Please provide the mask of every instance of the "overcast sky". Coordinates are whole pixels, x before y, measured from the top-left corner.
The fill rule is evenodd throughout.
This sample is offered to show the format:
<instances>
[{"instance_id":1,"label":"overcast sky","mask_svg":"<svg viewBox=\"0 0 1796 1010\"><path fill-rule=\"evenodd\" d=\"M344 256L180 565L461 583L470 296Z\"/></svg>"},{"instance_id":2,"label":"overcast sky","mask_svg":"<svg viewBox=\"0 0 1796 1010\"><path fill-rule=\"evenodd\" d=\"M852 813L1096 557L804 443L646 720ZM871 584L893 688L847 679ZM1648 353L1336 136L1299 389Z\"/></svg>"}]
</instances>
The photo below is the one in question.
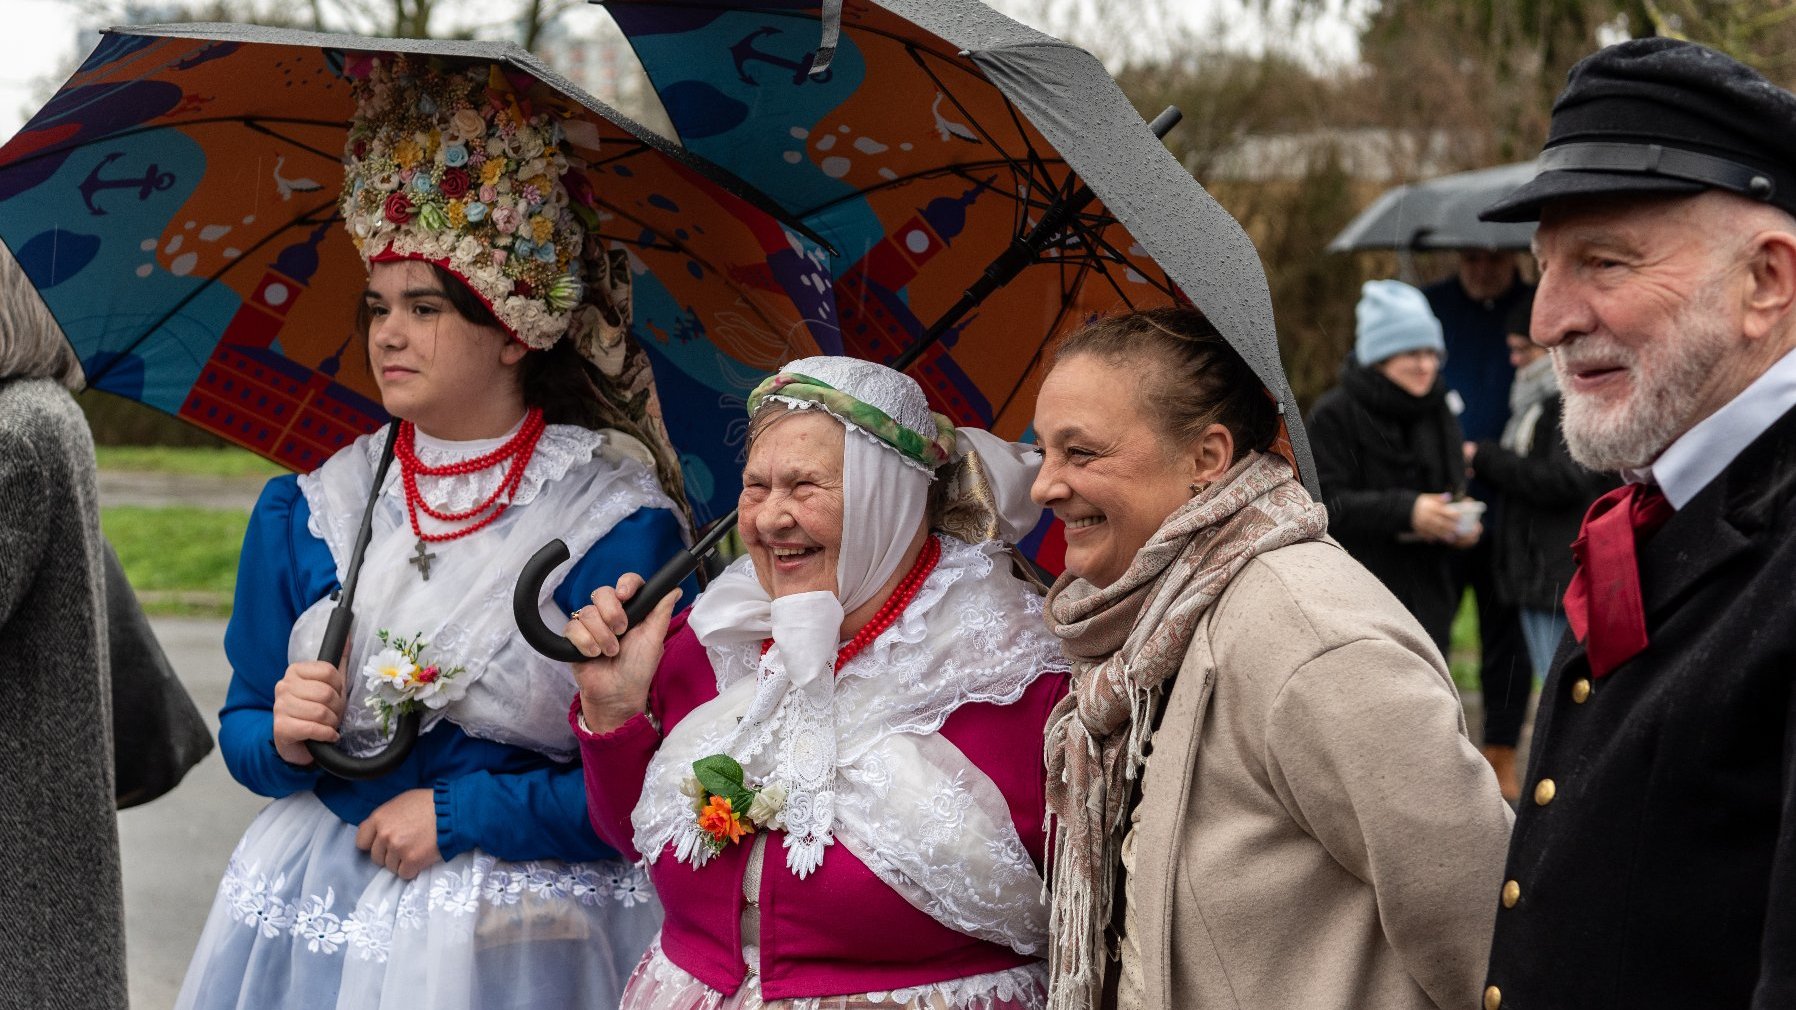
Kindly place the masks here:
<instances>
[{"instance_id":1,"label":"overcast sky","mask_svg":"<svg viewBox=\"0 0 1796 1010\"><path fill-rule=\"evenodd\" d=\"M0 25L0 143L12 136L41 102L44 90L61 81L50 81L64 68L70 68L96 37L83 33L71 5L57 0L4 0L4 18ZM1168 0L1161 7L1187 20L1183 27L1232 46L1257 46L1265 34L1254 19L1243 16L1241 0ZM1313 28L1300 44L1310 52L1338 62L1354 52L1354 31L1346 21L1334 17ZM1050 9L1084 11L1096 22L1098 13L1133 0L988 0L994 7L1030 22L1030 12ZM581 20L606 18L601 8L573 11L569 27L579 32ZM1099 51L1099 56L1114 64L1117 54ZM1046 31L1068 30L1060 25L1036 25ZM1368 0L1345 0L1356 7Z\"/></svg>"}]
</instances>

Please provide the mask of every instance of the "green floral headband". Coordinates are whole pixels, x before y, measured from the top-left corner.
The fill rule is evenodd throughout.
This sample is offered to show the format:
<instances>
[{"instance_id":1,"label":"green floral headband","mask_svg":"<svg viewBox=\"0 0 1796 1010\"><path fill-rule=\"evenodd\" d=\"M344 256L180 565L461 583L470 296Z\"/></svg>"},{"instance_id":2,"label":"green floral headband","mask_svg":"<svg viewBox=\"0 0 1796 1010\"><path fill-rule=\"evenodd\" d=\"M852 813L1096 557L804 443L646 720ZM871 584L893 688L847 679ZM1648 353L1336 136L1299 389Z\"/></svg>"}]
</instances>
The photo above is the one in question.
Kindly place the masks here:
<instances>
[{"instance_id":1,"label":"green floral headband","mask_svg":"<svg viewBox=\"0 0 1796 1010\"><path fill-rule=\"evenodd\" d=\"M952 459L957 437L953 423L939 413L931 412L937 430L929 435L904 426L878 407L860 400L813 377L791 372L781 372L761 382L748 398L748 411L751 417L768 398L797 403L815 404L849 426L860 429L896 451L906 460L922 469L932 472Z\"/></svg>"}]
</instances>

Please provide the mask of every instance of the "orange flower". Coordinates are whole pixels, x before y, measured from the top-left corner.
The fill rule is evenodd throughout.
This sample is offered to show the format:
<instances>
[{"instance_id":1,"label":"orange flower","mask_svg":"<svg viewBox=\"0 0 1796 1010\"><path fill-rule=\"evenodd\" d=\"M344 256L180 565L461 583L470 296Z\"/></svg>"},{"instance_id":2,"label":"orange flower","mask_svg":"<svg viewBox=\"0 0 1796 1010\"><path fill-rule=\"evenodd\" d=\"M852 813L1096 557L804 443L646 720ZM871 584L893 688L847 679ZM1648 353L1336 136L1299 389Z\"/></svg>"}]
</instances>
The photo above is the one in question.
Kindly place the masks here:
<instances>
[{"instance_id":1,"label":"orange flower","mask_svg":"<svg viewBox=\"0 0 1796 1010\"><path fill-rule=\"evenodd\" d=\"M753 826L743 820L740 814L732 809L731 801L723 796L711 795L708 803L699 813L698 822L700 829L708 833L716 844L734 843L744 835L754 832Z\"/></svg>"}]
</instances>

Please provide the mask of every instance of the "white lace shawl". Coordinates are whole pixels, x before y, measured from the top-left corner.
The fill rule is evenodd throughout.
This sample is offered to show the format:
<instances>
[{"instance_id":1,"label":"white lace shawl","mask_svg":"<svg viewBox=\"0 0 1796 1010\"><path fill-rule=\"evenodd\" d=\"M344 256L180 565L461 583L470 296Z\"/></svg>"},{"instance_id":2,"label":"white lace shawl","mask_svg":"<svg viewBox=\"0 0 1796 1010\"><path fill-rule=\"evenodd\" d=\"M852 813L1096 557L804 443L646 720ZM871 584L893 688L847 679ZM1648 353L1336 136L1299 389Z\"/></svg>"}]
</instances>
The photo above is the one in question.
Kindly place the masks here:
<instances>
[{"instance_id":1,"label":"white lace shawl","mask_svg":"<svg viewBox=\"0 0 1796 1010\"><path fill-rule=\"evenodd\" d=\"M445 717L473 736L532 749L558 760L571 760L578 750L565 716L576 687L569 667L539 655L518 636L510 601L521 565L550 539L561 538L577 561L621 520L643 508L675 508L645 465L614 449L606 433L554 424L545 429L509 507L493 525L462 539L426 546L434 557L427 581L409 560L418 544L407 517L399 464L391 466L379 500L357 590L348 659L343 666L350 694L342 723L343 745L351 754L372 753L385 743L374 712L365 706L361 667L380 647L375 633L382 628L402 637L420 633L428 644L425 658L446 668L460 665L467 694L442 710L426 712L423 730ZM341 580L388 431L385 427L342 450L298 483L311 509L310 530L329 546ZM504 472L497 466L466 477L420 478L420 492L438 510L464 510L493 492ZM315 659L333 601L327 596L301 614L289 638L289 662ZM478 454L493 443L429 444L420 439L417 452L425 464L436 466ZM549 627L560 628L566 621L551 596L572 565L571 560L546 578L538 605Z\"/></svg>"},{"instance_id":2,"label":"white lace shawl","mask_svg":"<svg viewBox=\"0 0 1796 1010\"><path fill-rule=\"evenodd\" d=\"M674 726L652 760L632 819L637 849L652 863L672 844L677 858L701 865L710 857L681 784L696 759L723 752L740 762L752 784L782 783L788 867L796 872L820 864L823 848L838 839L880 879L920 910L954 930L1031 954L1046 944L1042 880L1016 830L1005 799L991 779L937 731L957 708L970 702L1013 703L1042 672L1066 668L1058 644L1044 629L1041 597L1011 574L998 541L970 546L943 536L941 559L903 615L834 677L822 676L810 684L824 691L791 689L778 644L762 655L759 632L707 645L720 693ZM750 557L738 560L720 579L755 579ZM826 761L833 735L834 767L816 767Z\"/></svg>"}]
</instances>

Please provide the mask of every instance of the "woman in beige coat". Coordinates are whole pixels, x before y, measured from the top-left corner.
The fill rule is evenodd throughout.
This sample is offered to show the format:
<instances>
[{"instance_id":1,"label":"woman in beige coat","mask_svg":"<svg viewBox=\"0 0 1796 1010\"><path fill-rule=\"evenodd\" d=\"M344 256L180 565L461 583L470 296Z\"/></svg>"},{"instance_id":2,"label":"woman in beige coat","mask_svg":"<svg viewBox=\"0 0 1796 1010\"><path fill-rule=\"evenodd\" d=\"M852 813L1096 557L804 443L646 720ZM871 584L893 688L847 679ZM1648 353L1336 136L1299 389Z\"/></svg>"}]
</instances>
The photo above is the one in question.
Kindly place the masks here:
<instances>
[{"instance_id":1,"label":"woman in beige coat","mask_svg":"<svg viewBox=\"0 0 1796 1010\"><path fill-rule=\"evenodd\" d=\"M1074 664L1074 689L1056 710L1048 731L1049 805L1058 821L1053 873L1052 1007L1195 1008L1445 1008L1477 1005L1512 816L1489 769L1467 738L1462 709L1437 648L1385 587L1325 536L1327 518L1273 448L1280 432L1276 406L1247 366L1196 310L1164 309L1104 319L1065 340L1039 397L1034 426L1046 459L1032 493L1067 525L1067 569L1048 597L1048 620Z\"/></svg>"}]
</instances>

